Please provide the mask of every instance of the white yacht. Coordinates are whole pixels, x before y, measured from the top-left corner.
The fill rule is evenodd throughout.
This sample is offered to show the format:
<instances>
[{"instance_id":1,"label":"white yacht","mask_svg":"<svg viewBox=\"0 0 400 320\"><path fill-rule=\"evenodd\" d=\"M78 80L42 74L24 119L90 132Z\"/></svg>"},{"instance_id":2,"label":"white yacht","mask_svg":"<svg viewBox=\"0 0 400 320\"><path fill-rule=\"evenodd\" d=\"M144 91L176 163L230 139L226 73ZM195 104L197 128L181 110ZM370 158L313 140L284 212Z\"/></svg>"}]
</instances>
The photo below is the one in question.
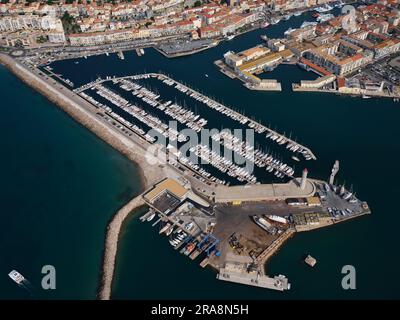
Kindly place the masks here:
<instances>
[{"instance_id":1,"label":"white yacht","mask_svg":"<svg viewBox=\"0 0 400 320\"><path fill-rule=\"evenodd\" d=\"M18 284L21 284L25 279L18 271L14 270L12 270L8 275L12 280Z\"/></svg>"}]
</instances>

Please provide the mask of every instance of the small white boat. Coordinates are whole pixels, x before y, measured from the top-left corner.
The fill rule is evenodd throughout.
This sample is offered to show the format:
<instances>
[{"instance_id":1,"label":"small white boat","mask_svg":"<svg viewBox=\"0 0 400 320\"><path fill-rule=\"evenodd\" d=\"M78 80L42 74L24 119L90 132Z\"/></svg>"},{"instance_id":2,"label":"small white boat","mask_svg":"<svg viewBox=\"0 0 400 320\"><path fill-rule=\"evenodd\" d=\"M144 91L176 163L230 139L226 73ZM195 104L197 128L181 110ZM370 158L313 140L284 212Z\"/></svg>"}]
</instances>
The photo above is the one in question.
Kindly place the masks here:
<instances>
[{"instance_id":1,"label":"small white boat","mask_svg":"<svg viewBox=\"0 0 400 320\"><path fill-rule=\"evenodd\" d=\"M299 162L300 160L298 157L294 156L292 156L292 159Z\"/></svg>"},{"instance_id":2,"label":"small white boat","mask_svg":"<svg viewBox=\"0 0 400 320\"><path fill-rule=\"evenodd\" d=\"M154 213L150 215L147 219L148 222L149 220L149 222L153 220L156 214L157 213Z\"/></svg>"},{"instance_id":3,"label":"small white boat","mask_svg":"<svg viewBox=\"0 0 400 320\"><path fill-rule=\"evenodd\" d=\"M168 236L173 232L174 228L172 226L171 229L170 227L166 233L166 236Z\"/></svg>"},{"instance_id":4,"label":"small white boat","mask_svg":"<svg viewBox=\"0 0 400 320\"><path fill-rule=\"evenodd\" d=\"M282 224L286 224L288 223L287 219L286 219L283 217L275 215L266 215L267 218L275 222L281 223Z\"/></svg>"},{"instance_id":5,"label":"small white boat","mask_svg":"<svg viewBox=\"0 0 400 320\"><path fill-rule=\"evenodd\" d=\"M25 279L18 271L14 270L12 270L8 275L12 280L18 284L21 284Z\"/></svg>"},{"instance_id":6,"label":"small white boat","mask_svg":"<svg viewBox=\"0 0 400 320\"><path fill-rule=\"evenodd\" d=\"M206 75L204 76L208 78L210 76L208 74L204 74Z\"/></svg>"}]
</instances>

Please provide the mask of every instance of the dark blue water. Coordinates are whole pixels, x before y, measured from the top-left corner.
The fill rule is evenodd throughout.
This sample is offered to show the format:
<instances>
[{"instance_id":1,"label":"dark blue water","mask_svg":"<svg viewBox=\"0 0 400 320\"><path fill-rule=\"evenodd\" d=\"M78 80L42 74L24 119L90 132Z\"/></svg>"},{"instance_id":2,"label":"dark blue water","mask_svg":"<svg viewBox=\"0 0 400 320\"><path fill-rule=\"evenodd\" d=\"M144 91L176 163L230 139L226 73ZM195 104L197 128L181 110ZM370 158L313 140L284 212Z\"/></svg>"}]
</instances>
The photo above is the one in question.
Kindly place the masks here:
<instances>
[{"instance_id":1,"label":"dark blue water","mask_svg":"<svg viewBox=\"0 0 400 320\"><path fill-rule=\"evenodd\" d=\"M312 149L318 157L317 161L307 162L311 177L327 179L334 161L338 158L342 164L337 178L348 186L353 185L358 197L369 202L373 214L326 229L295 235L266 266L269 274L285 274L292 284L292 290L280 293L218 281L211 269L204 270L192 261L172 249L167 240L147 223L143 224L134 218L125 226L117 263L113 297L121 299L130 298L247 298L264 299L351 298L399 298L398 288L400 281L396 275L400 265L400 259L396 236L400 220L396 207L400 176L397 166L400 153L398 120L400 116L400 105L389 100L362 99L315 93L295 93L290 90L290 84L306 78L307 74L295 66L282 66L274 71L273 76L283 82L284 92L255 92L247 90L239 81L232 80L221 74L213 63L229 50L239 51L260 43L260 35L265 33L271 37L278 37L290 26L299 26L305 17L295 17L287 22L240 36L215 48L192 56L169 60L150 48L140 59L134 52L126 53L123 62L114 55L52 63L55 70L79 85L95 79L99 76L115 75L119 76L152 71L161 71L229 105L239 109L282 132L292 132L292 136ZM108 212L104 194L113 197L109 190L117 188L123 191L126 187L118 181L111 188L100 174L95 174L96 187L109 191L92 198L85 198L89 188L71 193L81 182L75 170L66 176L69 170L56 168L54 174L59 180L71 179L68 192L62 192L56 202L81 207L82 198L88 200L87 205L97 205L102 200L101 212ZM3 215L6 222L10 220L9 212L17 200L29 191L37 197L49 190L48 186L38 187L37 179L24 180L26 167L12 159L19 170L14 170L13 180L4 185L18 184L7 197L8 208ZM92 241L101 246L103 228L92 226L90 230L98 235L95 239L80 230L72 233L64 225L50 219L48 223L50 230L55 224L64 234L63 240L52 245L61 251L72 248L71 239ZM23 143L14 137L17 128L10 126L8 143L28 148L32 141L46 141L47 135L38 135L37 130L51 132L52 122L42 115L41 110L32 109L28 123L35 119L42 119L41 124ZM86 286L87 282L95 283L100 254L86 257L85 275L90 274L90 279L75 281L75 288L69 288L65 295L71 297L88 297L92 291ZM71 137L65 138L64 145L78 132L91 140L86 149L101 144L105 154L96 158L96 168L101 158L114 153L58 111L48 106L49 112L58 114L60 124L54 127L71 126ZM341 267L348 264L353 265L357 272L357 290L347 292L341 288ZM57 151L64 156L76 157L82 171L93 169L91 160L84 161L81 148ZM317 265L313 270L302 264L302 257L309 252L319 260ZM27 115L14 106L18 102L24 106L23 97L11 102L9 112L16 119ZM25 236L21 241L42 242L42 233ZM13 240L19 242L24 231L14 224L8 229L15 229ZM43 209L42 214L48 219L56 214L54 206ZM42 263L35 252L24 261L38 260L37 265ZM47 224L36 226L41 232L48 232ZM88 247L81 254L91 255L93 251ZM97 216L91 216L91 223L98 223ZM1 168L10 168L10 159ZM67 261L60 261L60 265L71 266ZM71 224L75 225L77 215L71 218ZM16 254L9 253L8 261ZM74 264L82 258L75 257ZM27 152L20 152L21 159ZM24 266L23 261L15 267ZM31 151L35 154L40 148ZM47 251L41 255L47 257Z\"/></svg>"},{"instance_id":2,"label":"dark blue water","mask_svg":"<svg viewBox=\"0 0 400 320\"><path fill-rule=\"evenodd\" d=\"M75 122L40 95L24 85L4 68L0 66L0 90L2 99L0 124L1 140L1 155L0 162L2 182L0 188L1 218L0 247L0 299L20 299L32 297L28 291L17 286L7 275L12 269L16 269L26 277L36 289L36 298L63 298L90 299L95 297L97 287L106 226L113 213L139 191L140 185L138 173L134 165L88 131ZM44 292L41 288L41 270L43 265L53 265L56 269L56 290Z\"/></svg>"}]
</instances>

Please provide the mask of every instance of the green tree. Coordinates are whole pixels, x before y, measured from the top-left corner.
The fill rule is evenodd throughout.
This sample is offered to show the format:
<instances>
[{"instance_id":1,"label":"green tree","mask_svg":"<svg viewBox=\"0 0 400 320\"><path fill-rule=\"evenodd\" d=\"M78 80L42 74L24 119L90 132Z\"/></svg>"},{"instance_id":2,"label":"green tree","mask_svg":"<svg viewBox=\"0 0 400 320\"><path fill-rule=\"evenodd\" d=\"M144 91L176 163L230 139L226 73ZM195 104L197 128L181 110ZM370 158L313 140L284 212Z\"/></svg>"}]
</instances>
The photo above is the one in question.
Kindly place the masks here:
<instances>
[{"instance_id":1,"label":"green tree","mask_svg":"<svg viewBox=\"0 0 400 320\"><path fill-rule=\"evenodd\" d=\"M37 39L37 43L43 43L47 42L47 37L43 36L39 36Z\"/></svg>"},{"instance_id":2,"label":"green tree","mask_svg":"<svg viewBox=\"0 0 400 320\"><path fill-rule=\"evenodd\" d=\"M80 32L80 28L73 17L67 12L65 12L61 18L62 23L65 31L67 34Z\"/></svg>"}]
</instances>

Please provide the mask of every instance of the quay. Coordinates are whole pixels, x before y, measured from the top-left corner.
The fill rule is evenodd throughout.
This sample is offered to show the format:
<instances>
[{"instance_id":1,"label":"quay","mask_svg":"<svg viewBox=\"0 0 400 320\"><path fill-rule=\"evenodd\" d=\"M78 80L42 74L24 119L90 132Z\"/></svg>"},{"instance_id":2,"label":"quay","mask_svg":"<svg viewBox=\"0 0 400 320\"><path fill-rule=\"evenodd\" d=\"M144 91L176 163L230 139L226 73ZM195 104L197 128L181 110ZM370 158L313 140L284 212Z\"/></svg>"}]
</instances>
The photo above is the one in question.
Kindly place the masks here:
<instances>
[{"instance_id":1,"label":"quay","mask_svg":"<svg viewBox=\"0 0 400 320\"><path fill-rule=\"evenodd\" d=\"M161 44L158 46L153 47L160 53L164 56L168 58L175 58L190 55L201 52L214 47L218 45L219 41L214 39L208 40L210 39L203 39L187 42L179 42L172 44Z\"/></svg>"},{"instance_id":2,"label":"quay","mask_svg":"<svg viewBox=\"0 0 400 320\"><path fill-rule=\"evenodd\" d=\"M272 277L265 276L265 264L269 257L278 250L293 232L307 231L341 222L370 213L368 205L356 198L352 191L321 181L307 178L306 173L300 178L294 178L287 184L262 185L259 189L248 185L249 190L223 186L219 191L218 183L207 183L191 173L171 164L161 164L149 165L145 156L149 143L138 134L129 135L99 115L99 108L30 65L26 66L6 55L0 54L0 61L25 82L56 103L59 107L137 164L142 171L144 193L133 199L116 213L107 230L98 299L107 299L111 297L112 283L120 229L130 212L141 205L147 205L158 213L159 223L177 222L168 238L174 248L185 245L184 255L202 259L204 263L219 271L218 279L278 290L290 290L290 285L286 277L280 275ZM254 215L267 220L270 213L288 222L283 225L270 220L271 229L266 230L254 222ZM170 78L159 74L154 75L173 84L178 84ZM183 85L183 90L191 90L190 94L201 94ZM247 122L251 119L237 117ZM98 86L97 82L87 87ZM247 192L247 197L240 196ZM227 196L231 193L235 197Z\"/></svg>"},{"instance_id":3,"label":"quay","mask_svg":"<svg viewBox=\"0 0 400 320\"><path fill-rule=\"evenodd\" d=\"M292 237L295 232L292 228L290 228L285 231L269 246L260 254L256 257L255 262L257 264L264 264L284 243L286 241L291 237Z\"/></svg>"},{"instance_id":4,"label":"quay","mask_svg":"<svg viewBox=\"0 0 400 320\"><path fill-rule=\"evenodd\" d=\"M241 264L227 263L225 267L219 269L219 272L216 277L220 280L226 281L259 287L269 289L281 291L289 290L291 286L286 277L282 275L271 277L265 276L253 271L254 272L248 272Z\"/></svg>"},{"instance_id":5,"label":"quay","mask_svg":"<svg viewBox=\"0 0 400 320\"><path fill-rule=\"evenodd\" d=\"M335 89L324 89L320 87L305 87L298 84L292 84L293 91L302 92L313 92L328 93L332 94L363 98L367 97L376 98L381 98L400 99L400 92L394 92L390 93L382 91L376 91L364 89L357 90Z\"/></svg>"},{"instance_id":6,"label":"quay","mask_svg":"<svg viewBox=\"0 0 400 320\"><path fill-rule=\"evenodd\" d=\"M316 186L312 179L307 179L304 189L300 189L300 179L293 179L287 183L277 184L263 184L239 186L217 186L215 189L215 203L227 203L237 201L243 202L247 201L284 200L289 197L296 198L304 198L313 196L316 191Z\"/></svg>"},{"instance_id":7,"label":"quay","mask_svg":"<svg viewBox=\"0 0 400 320\"><path fill-rule=\"evenodd\" d=\"M173 181L169 179L164 180L145 191L143 196L147 205L157 212L160 217L178 229L185 230L190 223L195 222L196 228L193 232L188 232L178 244L170 241L171 245L192 260L200 259L200 267L209 266L218 271L216 279L281 291L289 290L291 285L284 275L268 276L265 267L269 259L297 232L309 231L342 222L370 213L368 205L356 198L351 192L333 185L328 186L326 182L308 178L304 173L302 178L296 178L285 184L270 184L246 186L210 186L215 198L208 200L210 204L206 213L200 210L201 205L192 200L188 206L188 196L194 191L189 181L182 179ZM271 219L266 213L275 215L275 220L270 220L271 229L263 229L251 219L255 216Z\"/></svg>"},{"instance_id":8,"label":"quay","mask_svg":"<svg viewBox=\"0 0 400 320\"><path fill-rule=\"evenodd\" d=\"M305 261L306 264L312 267L314 267L316 265L317 261L315 258L310 255L307 255L307 256L304 261Z\"/></svg>"}]
</instances>

